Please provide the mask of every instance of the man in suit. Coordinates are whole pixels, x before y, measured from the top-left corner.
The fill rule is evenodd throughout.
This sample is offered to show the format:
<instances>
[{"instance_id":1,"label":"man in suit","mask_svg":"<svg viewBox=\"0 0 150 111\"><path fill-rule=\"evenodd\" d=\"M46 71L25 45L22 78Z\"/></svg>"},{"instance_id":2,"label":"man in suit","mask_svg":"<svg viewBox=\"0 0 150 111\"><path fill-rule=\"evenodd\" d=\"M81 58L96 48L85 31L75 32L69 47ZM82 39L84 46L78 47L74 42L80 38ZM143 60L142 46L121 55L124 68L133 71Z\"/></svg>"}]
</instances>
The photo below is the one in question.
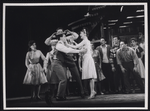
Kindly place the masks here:
<instances>
[{"instance_id":1,"label":"man in suit","mask_svg":"<svg viewBox=\"0 0 150 111\"><path fill-rule=\"evenodd\" d=\"M50 42L53 37L57 39L58 39L58 43L56 44L56 48L57 52L56 56L57 60L56 58L57 63L61 64L63 66L68 67L72 75L76 80L79 85L81 93L81 97L84 98L84 92L83 87L81 81L80 75L73 57L71 57L73 56L69 54L72 53L82 53L86 51L84 49L80 50L73 49L66 46L65 43L66 41L67 43L66 38L66 37L65 33L62 28L58 28L57 31L56 35L54 34L56 36L52 36L46 39L45 44L49 45ZM62 79L62 81L65 81L65 83L62 84L64 85L60 85L60 86L62 90L66 90L65 87L66 89L66 78L64 74L65 73L61 74L61 73L65 71L58 71L60 72ZM70 32L71 36L75 36L73 37L77 38L78 34L74 32ZM58 100L64 100L64 97L58 97ZM59 94L59 91L62 92L61 90L58 90L58 92ZM56 69L59 70L59 68ZM60 76L59 74L58 76Z\"/></svg>"},{"instance_id":2,"label":"man in suit","mask_svg":"<svg viewBox=\"0 0 150 111\"><path fill-rule=\"evenodd\" d=\"M103 73L106 78L103 82L102 86L104 87L105 91L104 93L112 93L112 92L114 89L113 75L112 70L113 66L111 66L110 61L110 52L111 48L110 45L107 45L105 40L106 39L102 38L100 40L101 45L96 48L96 50L98 50L102 60L102 67L101 65Z\"/></svg>"}]
</instances>

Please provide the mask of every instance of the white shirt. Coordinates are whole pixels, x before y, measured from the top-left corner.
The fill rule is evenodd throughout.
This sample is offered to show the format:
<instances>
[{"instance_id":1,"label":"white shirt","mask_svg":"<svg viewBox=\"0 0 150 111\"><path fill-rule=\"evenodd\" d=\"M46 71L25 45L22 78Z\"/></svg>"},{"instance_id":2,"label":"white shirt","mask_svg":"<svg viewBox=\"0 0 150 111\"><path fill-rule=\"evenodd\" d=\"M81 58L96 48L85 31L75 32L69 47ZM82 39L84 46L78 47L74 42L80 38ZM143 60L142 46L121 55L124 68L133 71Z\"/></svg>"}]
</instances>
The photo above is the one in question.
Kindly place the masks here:
<instances>
[{"instance_id":1,"label":"white shirt","mask_svg":"<svg viewBox=\"0 0 150 111\"><path fill-rule=\"evenodd\" d=\"M102 50L103 56L102 62L105 63L109 63L109 61L107 55L107 45L104 46L106 47L101 46Z\"/></svg>"},{"instance_id":2,"label":"white shirt","mask_svg":"<svg viewBox=\"0 0 150 111\"><path fill-rule=\"evenodd\" d=\"M68 53L66 54L71 53L79 53L79 50L73 49L66 46L65 45L62 41L59 41L56 46L56 49L61 52Z\"/></svg>"}]
</instances>

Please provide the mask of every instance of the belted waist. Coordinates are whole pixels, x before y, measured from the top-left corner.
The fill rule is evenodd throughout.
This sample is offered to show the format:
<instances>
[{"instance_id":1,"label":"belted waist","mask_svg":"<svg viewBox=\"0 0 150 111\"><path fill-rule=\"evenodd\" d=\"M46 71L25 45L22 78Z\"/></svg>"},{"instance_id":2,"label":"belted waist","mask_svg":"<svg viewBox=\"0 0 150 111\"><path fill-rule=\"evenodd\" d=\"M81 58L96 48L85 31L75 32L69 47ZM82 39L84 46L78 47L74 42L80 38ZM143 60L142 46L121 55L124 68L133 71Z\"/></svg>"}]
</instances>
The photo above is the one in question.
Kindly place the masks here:
<instances>
[{"instance_id":1,"label":"belted waist","mask_svg":"<svg viewBox=\"0 0 150 111\"><path fill-rule=\"evenodd\" d=\"M122 63L130 63L135 61L122 61Z\"/></svg>"},{"instance_id":2,"label":"belted waist","mask_svg":"<svg viewBox=\"0 0 150 111\"><path fill-rule=\"evenodd\" d=\"M53 59L55 61L62 61L60 60L57 58Z\"/></svg>"},{"instance_id":3,"label":"belted waist","mask_svg":"<svg viewBox=\"0 0 150 111\"><path fill-rule=\"evenodd\" d=\"M38 64L39 62L35 63L29 63L32 64Z\"/></svg>"}]
</instances>

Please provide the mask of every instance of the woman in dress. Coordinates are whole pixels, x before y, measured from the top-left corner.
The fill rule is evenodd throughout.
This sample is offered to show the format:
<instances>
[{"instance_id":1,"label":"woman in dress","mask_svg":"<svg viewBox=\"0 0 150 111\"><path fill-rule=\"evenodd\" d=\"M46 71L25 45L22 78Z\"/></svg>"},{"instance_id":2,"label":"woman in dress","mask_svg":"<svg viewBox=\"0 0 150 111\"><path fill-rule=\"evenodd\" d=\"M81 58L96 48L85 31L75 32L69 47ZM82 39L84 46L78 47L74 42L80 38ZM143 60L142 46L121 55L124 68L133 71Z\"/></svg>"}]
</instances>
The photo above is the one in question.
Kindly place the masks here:
<instances>
[{"instance_id":1,"label":"woman in dress","mask_svg":"<svg viewBox=\"0 0 150 111\"><path fill-rule=\"evenodd\" d=\"M131 42L132 48L134 49L137 55L139 60L139 64L137 65L137 69L142 79L144 80L145 76L145 70L142 60L143 55L144 51L137 43L137 40L133 38L132 37Z\"/></svg>"},{"instance_id":2,"label":"woman in dress","mask_svg":"<svg viewBox=\"0 0 150 111\"><path fill-rule=\"evenodd\" d=\"M36 99L40 100L41 99L39 95L40 91L41 85L47 82L46 76L45 75L43 71L45 70L41 67L41 66L39 62L39 61L41 57L43 61L45 61L45 57L41 51L36 49L36 42L34 40L30 40L32 41L29 41L28 46L29 46L29 50L26 55L25 62L26 68L27 66L27 71L25 76L24 79L23 84L27 84L32 86L31 89L31 100Z\"/></svg>"},{"instance_id":3,"label":"woman in dress","mask_svg":"<svg viewBox=\"0 0 150 111\"><path fill-rule=\"evenodd\" d=\"M91 99L95 97L96 93L94 89L95 85L95 79L97 79L96 68L95 69L94 59L93 61L91 50L92 50L91 48L91 44L87 37L86 29L84 28L80 33L81 39L83 39L81 43L75 45L75 46L67 44L69 47L76 48L81 48L81 47L86 49L87 50L86 53L83 54L82 67L82 80L84 80L89 79L90 81L90 97L89 95L88 99Z\"/></svg>"},{"instance_id":4,"label":"woman in dress","mask_svg":"<svg viewBox=\"0 0 150 111\"><path fill-rule=\"evenodd\" d=\"M144 51L143 54L142 61L145 66L145 48L144 35L140 32L139 31L139 35L138 39L139 45L143 50Z\"/></svg>"},{"instance_id":5,"label":"woman in dress","mask_svg":"<svg viewBox=\"0 0 150 111\"><path fill-rule=\"evenodd\" d=\"M104 94L102 91L101 81L105 79L105 75L104 77L101 67L101 58L99 52L96 50L95 49L94 44L91 44L92 50L92 56L94 60L96 69L97 76L96 87L98 93L102 95Z\"/></svg>"}]
</instances>

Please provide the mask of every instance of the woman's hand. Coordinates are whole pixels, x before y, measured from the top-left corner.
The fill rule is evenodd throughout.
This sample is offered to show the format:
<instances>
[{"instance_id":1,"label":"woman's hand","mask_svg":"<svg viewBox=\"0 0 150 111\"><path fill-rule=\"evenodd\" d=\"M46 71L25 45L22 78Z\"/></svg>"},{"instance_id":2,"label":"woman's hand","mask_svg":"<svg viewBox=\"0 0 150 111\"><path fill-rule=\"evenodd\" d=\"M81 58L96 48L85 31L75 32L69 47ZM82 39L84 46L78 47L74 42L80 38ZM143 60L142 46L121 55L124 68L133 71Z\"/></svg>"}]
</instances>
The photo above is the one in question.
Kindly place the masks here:
<instances>
[{"instance_id":1,"label":"woman's hand","mask_svg":"<svg viewBox=\"0 0 150 111\"><path fill-rule=\"evenodd\" d=\"M47 72L48 71L46 67L42 70L45 71L46 74Z\"/></svg>"},{"instance_id":2,"label":"woman's hand","mask_svg":"<svg viewBox=\"0 0 150 111\"><path fill-rule=\"evenodd\" d=\"M81 67L79 68L82 73L82 68Z\"/></svg>"}]
</instances>

